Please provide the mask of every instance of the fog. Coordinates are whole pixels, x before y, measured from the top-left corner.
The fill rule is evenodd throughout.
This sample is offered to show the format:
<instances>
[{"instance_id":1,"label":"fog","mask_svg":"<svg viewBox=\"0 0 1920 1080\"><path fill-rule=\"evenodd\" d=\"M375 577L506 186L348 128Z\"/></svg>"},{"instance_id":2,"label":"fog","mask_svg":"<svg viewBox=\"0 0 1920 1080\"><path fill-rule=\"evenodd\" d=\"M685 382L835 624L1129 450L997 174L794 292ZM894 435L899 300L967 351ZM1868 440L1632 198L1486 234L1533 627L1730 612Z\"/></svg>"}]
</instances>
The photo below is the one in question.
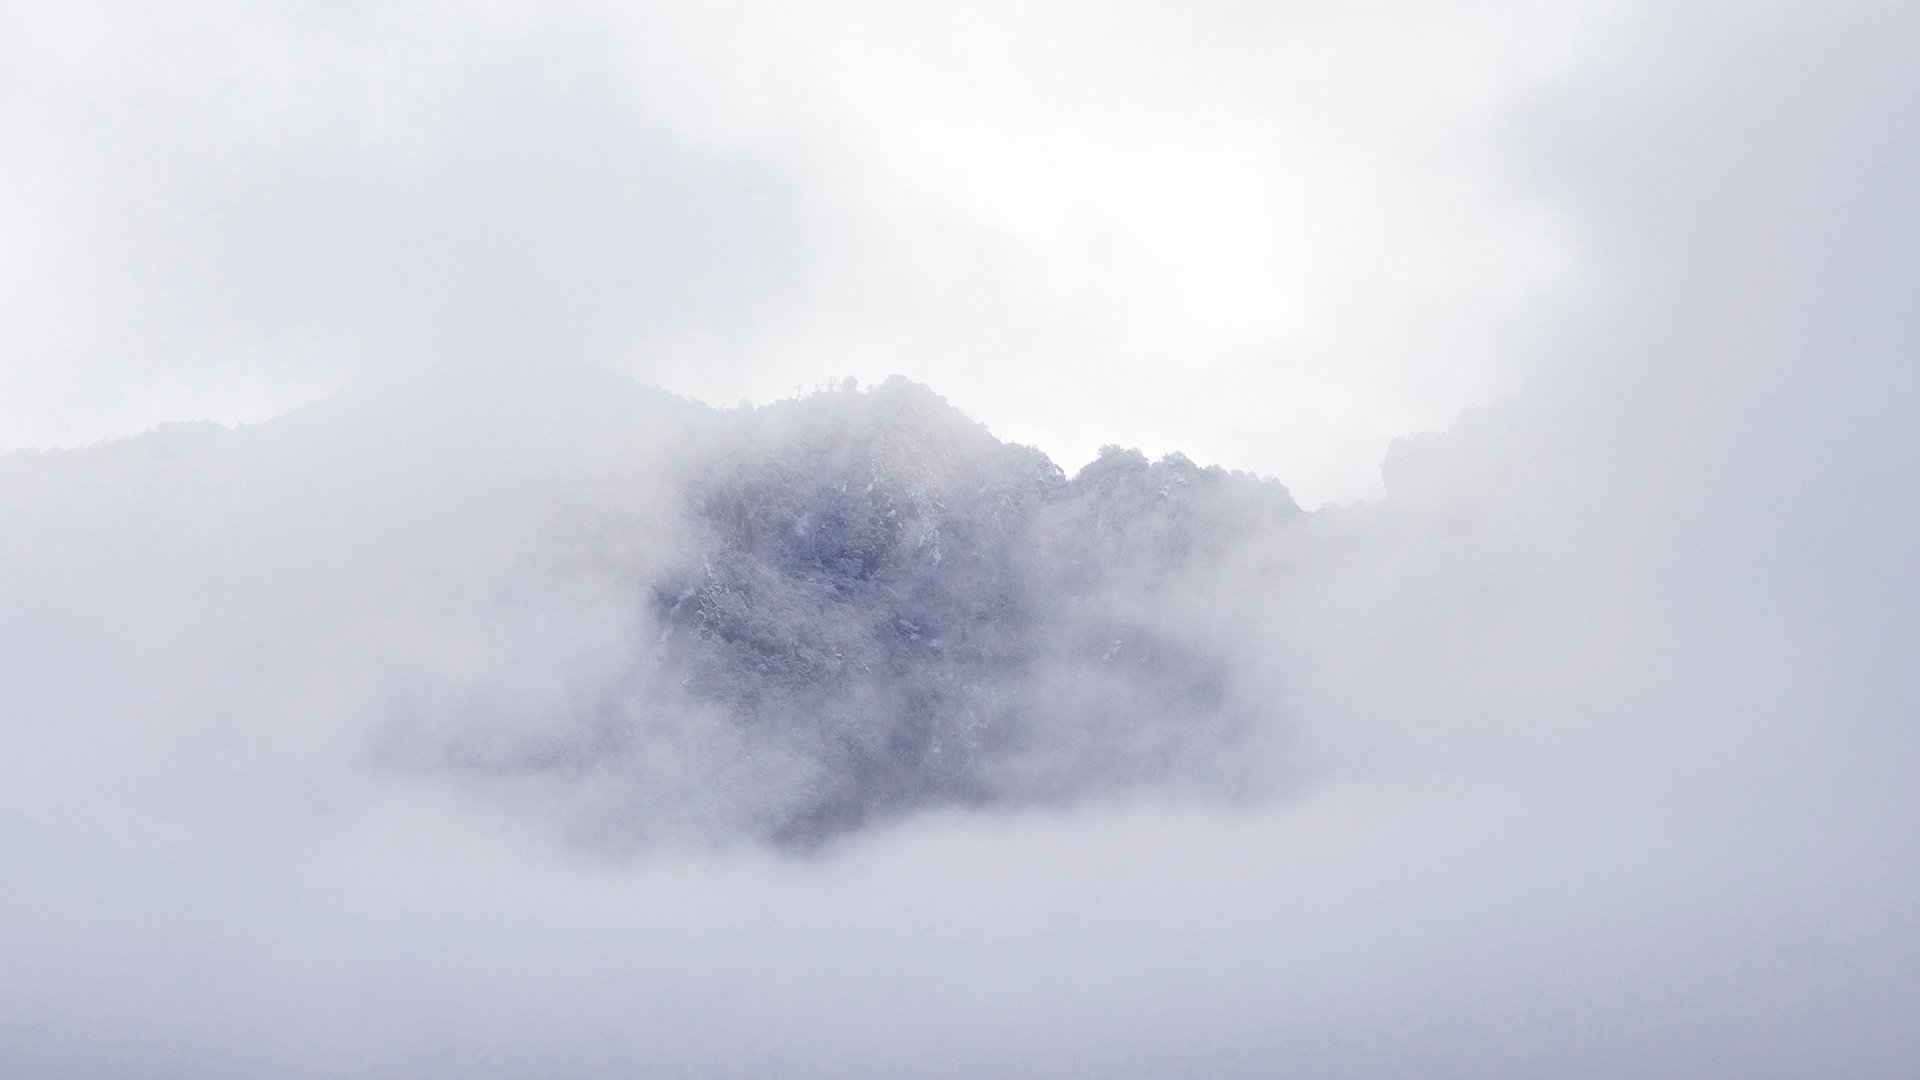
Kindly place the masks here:
<instances>
[{"instance_id":1,"label":"fog","mask_svg":"<svg viewBox=\"0 0 1920 1080\"><path fill-rule=\"evenodd\" d=\"M1579 238L1579 270L1560 299L1477 309L1511 392L1477 383L1423 433L1391 406L1380 497L1303 512L1269 461L1163 456L1178 445L1050 456L908 355L787 398L717 408L679 394L673 362L641 370L596 350L704 320L770 351L819 347L787 313L810 309L812 188L752 155L738 117L708 118L700 173L631 169L553 137L607 191L641 189L638 214L743 175L765 217L684 239L715 261L648 292L643 261L537 309L431 292L468 266L516 297L554 267L446 238L461 212L354 194L256 268L257 300L311 305L247 347L281 347L297 322L325 354L379 339L394 363L323 363L267 386L257 414L0 458L0 837L0 1059L17 1075L1359 1076L1910 1076L1920 1058L1920 855L1915 443L1915 16L1889 6L1611 14L1594 59L1501 98L1502 171ZM267 369L214 357L231 323L136 291L199 359L169 367L175 387ZM1125 412L1101 368L1065 358L1007 391ZM359 294L330 291L353 274L303 278L341 238L418 259ZM1252 380L1193 392L1237 416L1285 390ZM47 401L33 444L106 422ZM334 193L343 156L319 151L300 181ZM987 308L977 346L1028 324Z\"/></svg>"}]
</instances>

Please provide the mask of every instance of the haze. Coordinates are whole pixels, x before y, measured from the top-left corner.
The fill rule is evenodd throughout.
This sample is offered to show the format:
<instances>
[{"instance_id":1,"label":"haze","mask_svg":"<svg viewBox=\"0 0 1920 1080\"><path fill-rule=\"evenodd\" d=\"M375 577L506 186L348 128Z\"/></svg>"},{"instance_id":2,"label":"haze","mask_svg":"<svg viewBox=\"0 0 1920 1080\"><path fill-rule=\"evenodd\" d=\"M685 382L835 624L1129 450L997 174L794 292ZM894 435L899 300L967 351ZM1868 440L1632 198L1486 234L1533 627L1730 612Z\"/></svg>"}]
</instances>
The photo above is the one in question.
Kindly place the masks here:
<instances>
[{"instance_id":1,"label":"haze","mask_svg":"<svg viewBox=\"0 0 1920 1080\"><path fill-rule=\"evenodd\" d=\"M0 16L0 313L0 856L0 1064L18 1076L584 1076L1909 1077L1920 1064L1919 583L1916 579L1917 16L1889 4L1293 6L227 8L13 5Z\"/></svg>"}]
</instances>

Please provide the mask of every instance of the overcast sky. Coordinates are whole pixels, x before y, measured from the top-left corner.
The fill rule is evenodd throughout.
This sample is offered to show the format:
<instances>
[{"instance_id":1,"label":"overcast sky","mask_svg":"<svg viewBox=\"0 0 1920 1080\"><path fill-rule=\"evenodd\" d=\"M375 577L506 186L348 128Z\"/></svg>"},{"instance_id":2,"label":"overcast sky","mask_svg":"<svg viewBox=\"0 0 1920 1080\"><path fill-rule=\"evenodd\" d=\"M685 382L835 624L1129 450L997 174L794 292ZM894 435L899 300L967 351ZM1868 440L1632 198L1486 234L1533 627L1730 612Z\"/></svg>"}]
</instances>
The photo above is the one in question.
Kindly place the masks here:
<instances>
[{"instance_id":1,"label":"overcast sky","mask_svg":"<svg viewBox=\"0 0 1920 1080\"><path fill-rule=\"evenodd\" d=\"M172 420L247 421L241 432L181 428L88 454L0 457L0 862L0 1056L25 1076L690 1076L1911 1077L1920 1066L1920 559L1920 364L1920 15L1897 3L1381 3L1328 4L620 5L4 5L0 24L0 449L86 444ZM617 401L574 364L598 365L715 404L778 399L830 376L919 379L1006 440L1035 443L1071 471L1111 441L1277 476L1315 516L1225 553L1142 615L1219 659L1225 681L1271 716L1281 795L1229 806L1159 797L916 816L815 856L697 845L620 858L555 837L567 791L433 781L368 767L370 711L532 713L634 655L628 592L674 546L659 472L679 429L607 422ZM418 380L268 425L292 407L398 372ZM576 515L549 529L551 492Z\"/></svg>"},{"instance_id":2,"label":"overcast sky","mask_svg":"<svg viewBox=\"0 0 1920 1080\"><path fill-rule=\"evenodd\" d=\"M832 376L905 374L932 385L1006 438L1038 444L1072 468L1111 441L1279 475L1310 505L1378 494L1377 463L1393 435L1448 426L1461 409L1509 393L1529 368L1529 332L1580 297L1592 246L1573 198L1542 183L1525 143L1545 96L1631 58L1644 19L1622 3L1477 1L1445 7L1387 1L1344 4L576 4L9 5L0 198L7 219L3 445L71 445L178 419L261 420L364 374L424 362L601 363L713 403L780 398Z\"/></svg>"}]
</instances>

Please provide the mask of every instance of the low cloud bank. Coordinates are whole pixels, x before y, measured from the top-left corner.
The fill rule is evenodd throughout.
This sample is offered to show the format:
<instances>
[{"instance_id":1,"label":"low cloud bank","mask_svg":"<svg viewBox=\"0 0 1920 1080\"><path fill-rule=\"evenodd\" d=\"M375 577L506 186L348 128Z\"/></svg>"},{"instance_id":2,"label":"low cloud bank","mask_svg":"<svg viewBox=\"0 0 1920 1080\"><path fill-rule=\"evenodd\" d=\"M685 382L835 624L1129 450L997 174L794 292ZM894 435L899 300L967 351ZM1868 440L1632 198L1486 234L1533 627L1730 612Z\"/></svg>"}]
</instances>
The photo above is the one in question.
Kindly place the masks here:
<instances>
[{"instance_id":1,"label":"low cloud bank","mask_svg":"<svg viewBox=\"0 0 1920 1080\"><path fill-rule=\"evenodd\" d=\"M1165 1075L1686 1076L1901 1075L1918 1050L1906 1028L1916 994L1910 623L1848 582L1898 582L1856 566L1819 588L1775 576L1780 535L1744 526L1762 507L1682 499L1572 425L1509 407L1395 448L1384 503L1303 514L1273 482L1113 451L1070 480L905 382L726 412L587 372L372 387L257 428L176 427L95 448L8 459L6 854L34 871L6 888L7 1056L22 1067L118 1076L521 1074ZM1741 444L1750 415L1709 432L1640 427L1647 438Z\"/></svg>"},{"instance_id":2,"label":"low cloud bank","mask_svg":"<svg viewBox=\"0 0 1920 1080\"><path fill-rule=\"evenodd\" d=\"M24 1076L684 1076L1911 1077L1920 1058L1920 804L1916 385L1913 13L1864 6L1770 13L1767 25L1682 13L1649 29L1648 51L1540 118L1533 165L1607 240L1598 309L1542 335L1543 367L1525 395L1394 448L1381 502L1303 515L1270 485L1112 454L1071 482L902 385L719 414L617 380L480 378L355 394L254 429L179 426L91 450L5 459L0 500L0 857L18 870L0 882L0 1057Z\"/></svg>"}]
</instances>

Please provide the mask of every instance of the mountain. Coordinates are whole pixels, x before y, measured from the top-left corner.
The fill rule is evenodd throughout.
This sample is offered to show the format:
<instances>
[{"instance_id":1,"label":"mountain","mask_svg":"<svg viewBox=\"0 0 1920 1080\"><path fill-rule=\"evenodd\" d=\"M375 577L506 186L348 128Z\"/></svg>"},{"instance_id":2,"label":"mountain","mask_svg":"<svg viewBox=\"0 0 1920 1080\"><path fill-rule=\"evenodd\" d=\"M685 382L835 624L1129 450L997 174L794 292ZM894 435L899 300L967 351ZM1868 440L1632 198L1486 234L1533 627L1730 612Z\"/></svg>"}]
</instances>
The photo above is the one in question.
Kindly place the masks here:
<instances>
[{"instance_id":1,"label":"mountain","mask_svg":"<svg viewBox=\"0 0 1920 1080\"><path fill-rule=\"evenodd\" d=\"M578 842L615 851L660 840L769 843L800 848L930 808L1054 805L1148 789L1229 798L1259 780L1245 740L1272 725L1271 706L1249 699L1199 598L1221 591L1220 563L1238 545L1267 543L1305 517L1275 482L1112 447L1070 479L1037 449L1004 443L928 389L897 377L863 392L845 386L753 409L714 410L598 372L405 381L362 388L255 428L173 427L84 451L15 456L2 474L11 503L41 501L16 550L86 554L37 594L74 648L62 670L109 665L99 629L168 626L170 612L194 612L194 625L118 676L128 698L97 702L95 715L137 727L154 702L190 700L252 741L330 749L346 768L447 781L556 821ZM91 607L60 599L87 580Z\"/></svg>"}]
</instances>

